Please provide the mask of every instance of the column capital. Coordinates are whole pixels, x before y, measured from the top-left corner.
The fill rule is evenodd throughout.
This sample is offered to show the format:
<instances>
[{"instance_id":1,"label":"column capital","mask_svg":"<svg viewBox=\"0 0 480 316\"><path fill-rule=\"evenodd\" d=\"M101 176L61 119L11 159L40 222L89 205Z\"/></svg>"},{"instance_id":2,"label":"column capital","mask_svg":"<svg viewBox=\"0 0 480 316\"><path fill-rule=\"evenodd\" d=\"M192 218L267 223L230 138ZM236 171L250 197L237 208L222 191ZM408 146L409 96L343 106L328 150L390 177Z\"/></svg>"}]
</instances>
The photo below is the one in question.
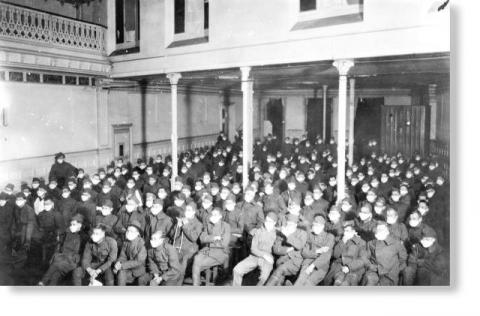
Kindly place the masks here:
<instances>
[{"instance_id":1,"label":"column capital","mask_svg":"<svg viewBox=\"0 0 480 316\"><path fill-rule=\"evenodd\" d=\"M177 85L179 80L182 76L181 77L181 73L169 73L165 76L169 79L171 85Z\"/></svg>"},{"instance_id":2,"label":"column capital","mask_svg":"<svg viewBox=\"0 0 480 316\"><path fill-rule=\"evenodd\" d=\"M342 59L340 60L336 60L333 62L333 66L335 66L341 76L345 76L347 75L350 68L354 66L354 64L353 60L347 59Z\"/></svg>"},{"instance_id":3,"label":"column capital","mask_svg":"<svg viewBox=\"0 0 480 316\"><path fill-rule=\"evenodd\" d=\"M328 86L328 85L323 84L325 85L322 86L323 90L327 90Z\"/></svg>"},{"instance_id":4,"label":"column capital","mask_svg":"<svg viewBox=\"0 0 480 316\"><path fill-rule=\"evenodd\" d=\"M245 67L240 67L241 73L241 80L243 81L247 81L251 79L250 77L249 79L251 68L250 66L243 66Z\"/></svg>"}]
</instances>

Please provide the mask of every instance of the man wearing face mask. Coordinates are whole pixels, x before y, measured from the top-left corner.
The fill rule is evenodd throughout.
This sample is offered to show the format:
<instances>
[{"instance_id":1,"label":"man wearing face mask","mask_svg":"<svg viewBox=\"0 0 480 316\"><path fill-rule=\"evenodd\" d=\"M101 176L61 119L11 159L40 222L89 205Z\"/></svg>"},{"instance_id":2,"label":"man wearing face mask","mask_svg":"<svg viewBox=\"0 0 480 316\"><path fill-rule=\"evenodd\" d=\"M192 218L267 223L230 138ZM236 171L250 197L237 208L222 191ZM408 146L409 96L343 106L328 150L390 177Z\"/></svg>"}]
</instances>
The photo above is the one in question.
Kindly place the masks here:
<instances>
[{"instance_id":1,"label":"man wearing face mask","mask_svg":"<svg viewBox=\"0 0 480 316\"><path fill-rule=\"evenodd\" d=\"M200 237L200 243L205 246L197 253L194 259L192 270L193 286L200 286L200 273L205 270L213 266L224 265L228 258L228 246L230 242L230 225L222 220L221 209L215 208L211 213L208 223L205 225Z\"/></svg>"},{"instance_id":2,"label":"man wearing face mask","mask_svg":"<svg viewBox=\"0 0 480 316\"><path fill-rule=\"evenodd\" d=\"M151 208L148 214L146 214L145 240L148 241L151 239L154 233L159 231L162 232L163 238L167 238L167 242L169 242L170 234L172 233L173 223L172 218L167 215L163 212L163 201L160 199L155 199Z\"/></svg>"},{"instance_id":3,"label":"man wearing face mask","mask_svg":"<svg viewBox=\"0 0 480 316\"><path fill-rule=\"evenodd\" d=\"M33 208L36 214L40 213L44 208L44 200L47 194L47 187L43 184L41 184L38 188L37 192L37 196L34 202Z\"/></svg>"},{"instance_id":4,"label":"man wearing face mask","mask_svg":"<svg viewBox=\"0 0 480 316\"><path fill-rule=\"evenodd\" d=\"M161 231L157 231L151 236L150 243L151 247L147 252L147 262L148 272L139 278L138 283L139 285L162 286L176 286L181 275L181 266L179 261L178 254L174 247L167 242L166 238Z\"/></svg>"},{"instance_id":5,"label":"man wearing face mask","mask_svg":"<svg viewBox=\"0 0 480 316\"><path fill-rule=\"evenodd\" d=\"M432 228L428 227L422 230L421 240L413 246L408 258L408 265L404 271L404 285L435 286L449 285L449 262L447 254L437 242L437 234Z\"/></svg>"},{"instance_id":6,"label":"man wearing face mask","mask_svg":"<svg viewBox=\"0 0 480 316\"><path fill-rule=\"evenodd\" d=\"M300 270L303 259L301 252L307 241L307 232L298 228L298 223L299 219L297 215L289 214L287 217L286 224L280 228L281 234L278 234L273 246L273 253L279 257L276 263L276 268L268 280L266 286L282 286L286 277L297 275Z\"/></svg>"},{"instance_id":7,"label":"man wearing face mask","mask_svg":"<svg viewBox=\"0 0 480 316\"><path fill-rule=\"evenodd\" d=\"M82 257L81 266L76 268L73 273L73 284L76 286L81 286L86 272L88 274L90 281L95 280L100 277L103 277L105 286L114 286L114 277L111 265L116 261L118 249L116 241L112 238L105 235L108 229L104 224L99 224L94 227L90 239L85 246Z\"/></svg>"},{"instance_id":8,"label":"man wearing face mask","mask_svg":"<svg viewBox=\"0 0 480 316\"><path fill-rule=\"evenodd\" d=\"M81 195L81 200L78 204L77 202L74 213L77 214L81 214L84 218L84 230L87 232L96 225L95 221L96 213L96 203L91 200L91 190L84 190Z\"/></svg>"},{"instance_id":9,"label":"man wearing face mask","mask_svg":"<svg viewBox=\"0 0 480 316\"><path fill-rule=\"evenodd\" d=\"M27 203L25 196L22 194L17 194L16 197L14 211L13 215L12 232L12 253L25 249L23 250L30 251L31 239L36 222L36 215L34 211Z\"/></svg>"},{"instance_id":10,"label":"man wearing face mask","mask_svg":"<svg viewBox=\"0 0 480 316\"><path fill-rule=\"evenodd\" d=\"M111 183L108 181L104 181L101 191L98 195L97 197L98 203L98 207L101 207L105 200L109 200L112 202L113 206L113 212L115 215L118 211L121 205L120 199L120 195L115 194L112 187Z\"/></svg>"},{"instance_id":11,"label":"man wearing face mask","mask_svg":"<svg viewBox=\"0 0 480 316\"><path fill-rule=\"evenodd\" d=\"M252 243L250 250L250 255L235 266L233 270L233 286L241 286L244 275L252 271L258 267L260 270L260 275L256 286L260 286L264 285L273 269L274 259L272 252L273 245L276 239L276 231L275 226L278 220L278 217L276 213L271 211L267 213L263 227L258 229L254 229L252 233L253 236Z\"/></svg>"},{"instance_id":12,"label":"man wearing face mask","mask_svg":"<svg viewBox=\"0 0 480 316\"><path fill-rule=\"evenodd\" d=\"M48 178L50 182L52 178L58 180L58 185L61 189L65 185L68 178L72 176L77 176L78 170L74 166L69 163L65 161L65 156L62 152L55 154L55 163L51 167Z\"/></svg>"},{"instance_id":13,"label":"man wearing face mask","mask_svg":"<svg viewBox=\"0 0 480 316\"><path fill-rule=\"evenodd\" d=\"M128 227L133 221L137 222L140 230L143 234L146 224L145 215L139 211L137 202L133 199L129 199L126 204L122 207L117 215L118 216L118 220L114 228L114 232L121 238L117 242L120 248L123 241Z\"/></svg>"},{"instance_id":14,"label":"man wearing face mask","mask_svg":"<svg viewBox=\"0 0 480 316\"><path fill-rule=\"evenodd\" d=\"M263 224L264 218L264 214L262 209L255 201L255 188L249 185L245 190L243 201L238 203L239 212L242 214L244 227L244 237L248 248L251 242L251 237L250 232L255 228L260 228Z\"/></svg>"},{"instance_id":15,"label":"man wearing face mask","mask_svg":"<svg viewBox=\"0 0 480 316\"><path fill-rule=\"evenodd\" d=\"M263 208L264 215L270 212L274 212L278 215L280 214L284 215L287 211L287 207L284 200L278 192L279 191L275 190L273 184L270 182L265 182L264 191L265 195L262 196L261 201Z\"/></svg>"},{"instance_id":16,"label":"man wearing face mask","mask_svg":"<svg viewBox=\"0 0 480 316\"><path fill-rule=\"evenodd\" d=\"M324 217L321 215L316 215L313 221L311 230L308 234L307 242L302 251L302 256L304 259L302 263L302 268L298 277L294 285L297 286L316 286L323 280L328 271L335 241L333 235L324 231L326 222Z\"/></svg>"},{"instance_id":17,"label":"man wearing face mask","mask_svg":"<svg viewBox=\"0 0 480 316\"><path fill-rule=\"evenodd\" d=\"M369 286L374 286L378 285L383 286L393 286L398 285L400 274L406 266L407 256L406 250L400 241L392 236L390 234L387 224L384 222L378 222L375 232L375 239L367 243L367 253L369 260L366 273L363 280L363 284Z\"/></svg>"},{"instance_id":18,"label":"man wearing face mask","mask_svg":"<svg viewBox=\"0 0 480 316\"><path fill-rule=\"evenodd\" d=\"M404 200L402 202L401 197L400 190L397 188L393 188L391 194L388 204L397 210L399 219L400 222L404 222L408 213L410 205L407 205Z\"/></svg>"},{"instance_id":19,"label":"man wearing face mask","mask_svg":"<svg viewBox=\"0 0 480 316\"><path fill-rule=\"evenodd\" d=\"M145 247L145 243L140 233L143 231L141 224L134 219L127 227L125 234L125 241L122 246L121 250L116 263L114 265L113 273L117 275L117 285L122 286L133 283L141 279L146 274L146 270L145 266L147 257L147 251Z\"/></svg>"},{"instance_id":20,"label":"man wearing face mask","mask_svg":"<svg viewBox=\"0 0 480 316\"><path fill-rule=\"evenodd\" d=\"M67 187L65 188L68 188L70 192L70 196L73 200L78 201L82 200L81 199L80 195L81 193L77 185L77 181L75 177L70 177L67 181Z\"/></svg>"},{"instance_id":21,"label":"man wearing face mask","mask_svg":"<svg viewBox=\"0 0 480 316\"><path fill-rule=\"evenodd\" d=\"M292 200L296 200L301 201L303 197L302 196L301 192L299 192L296 188L297 183L295 177L291 176L288 180L287 184L288 188L288 189L281 194L282 198L283 198L286 205L288 206L291 202Z\"/></svg>"},{"instance_id":22,"label":"man wearing face mask","mask_svg":"<svg viewBox=\"0 0 480 316\"><path fill-rule=\"evenodd\" d=\"M343 234L343 220L340 209L336 206L335 205L330 208L328 215L328 223L327 221L325 230L330 233L335 237L335 242L336 242L341 239L341 238Z\"/></svg>"},{"instance_id":23,"label":"man wearing face mask","mask_svg":"<svg viewBox=\"0 0 480 316\"><path fill-rule=\"evenodd\" d=\"M39 285L57 285L68 273L73 271L77 266L80 260L80 256L84 238L81 234L83 219L81 215L77 214L71 219L69 227L66 232L61 235L57 244L56 249L51 260L51 264L39 283Z\"/></svg>"},{"instance_id":24,"label":"man wearing face mask","mask_svg":"<svg viewBox=\"0 0 480 316\"><path fill-rule=\"evenodd\" d=\"M118 217L112 213L113 211L113 205L112 201L108 200L103 200L103 202L101 205L100 209L100 213L96 217L96 224L102 224L108 227L107 234L109 236L114 238L118 241L118 237L113 230L113 229L118 221Z\"/></svg>"},{"instance_id":25,"label":"man wearing face mask","mask_svg":"<svg viewBox=\"0 0 480 316\"><path fill-rule=\"evenodd\" d=\"M303 225L308 229L310 229L311 225L312 224L314 219L317 215L321 215L325 219L327 215L326 213L323 209L316 207L315 206L314 201L313 194L311 191L307 191L305 195L304 202L304 206L301 211L300 214L301 214L303 219L302 224Z\"/></svg>"},{"instance_id":26,"label":"man wearing face mask","mask_svg":"<svg viewBox=\"0 0 480 316\"><path fill-rule=\"evenodd\" d=\"M408 232L405 224L398 221L398 215L397 211L393 208L392 207L388 207L385 212L386 214L386 220L391 235L399 240L403 243L408 239Z\"/></svg>"},{"instance_id":27,"label":"man wearing face mask","mask_svg":"<svg viewBox=\"0 0 480 316\"><path fill-rule=\"evenodd\" d=\"M375 220L373 219L372 208L368 202L364 201L365 202L360 203L359 207L360 211L358 213L358 217L356 220L356 230L358 234L361 238L367 242L374 239L374 230L377 225Z\"/></svg>"},{"instance_id":28,"label":"man wearing face mask","mask_svg":"<svg viewBox=\"0 0 480 316\"><path fill-rule=\"evenodd\" d=\"M201 207L198 214L199 215L199 219L203 224L207 223L211 213L214 207L213 206L213 199L211 195L207 193L201 198L200 203L201 201Z\"/></svg>"},{"instance_id":29,"label":"man wearing face mask","mask_svg":"<svg viewBox=\"0 0 480 316\"><path fill-rule=\"evenodd\" d=\"M336 244L333 251L333 256L334 260L324 280L324 285L349 286L357 286L365 273L365 266L367 262L366 242L358 236L355 230L354 223L353 221L344 221L344 230L342 238Z\"/></svg>"},{"instance_id":30,"label":"man wearing face mask","mask_svg":"<svg viewBox=\"0 0 480 316\"><path fill-rule=\"evenodd\" d=\"M177 285L182 286L187 268L192 262L194 256L198 251L198 239L203 230L203 226L196 216L197 211L195 202L191 202L185 207L185 211L181 213L181 217L177 221L173 235L173 245L178 252L181 265L180 276Z\"/></svg>"}]
</instances>

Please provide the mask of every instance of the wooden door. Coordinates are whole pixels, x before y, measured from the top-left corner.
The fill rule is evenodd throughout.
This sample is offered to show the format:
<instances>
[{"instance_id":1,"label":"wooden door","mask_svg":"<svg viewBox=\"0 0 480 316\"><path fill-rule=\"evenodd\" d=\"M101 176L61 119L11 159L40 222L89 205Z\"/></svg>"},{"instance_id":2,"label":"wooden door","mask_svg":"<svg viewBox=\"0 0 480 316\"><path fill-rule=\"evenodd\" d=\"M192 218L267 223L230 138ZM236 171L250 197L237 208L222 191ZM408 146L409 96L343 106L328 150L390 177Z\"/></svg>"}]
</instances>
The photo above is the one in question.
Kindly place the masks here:
<instances>
[{"instance_id":1,"label":"wooden door","mask_svg":"<svg viewBox=\"0 0 480 316\"><path fill-rule=\"evenodd\" d=\"M382 151L390 155L393 155L401 151L406 157L410 157L417 152L423 155L425 152L425 106L382 106L382 130L381 145Z\"/></svg>"}]
</instances>

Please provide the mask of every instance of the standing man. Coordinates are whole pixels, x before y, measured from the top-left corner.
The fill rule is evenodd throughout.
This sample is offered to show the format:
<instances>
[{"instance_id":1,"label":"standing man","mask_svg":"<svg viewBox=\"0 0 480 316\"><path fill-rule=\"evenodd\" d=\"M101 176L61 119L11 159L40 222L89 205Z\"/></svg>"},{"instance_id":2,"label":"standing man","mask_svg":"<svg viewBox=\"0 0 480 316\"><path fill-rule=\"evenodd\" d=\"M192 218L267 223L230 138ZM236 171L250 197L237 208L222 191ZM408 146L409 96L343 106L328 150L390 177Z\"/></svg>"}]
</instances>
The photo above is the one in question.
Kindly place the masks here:
<instances>
[{"instance_id":1,"label":"standing man","mask_svg":"<svg viewBox=\"0 0 480 316\"><path fill-rule=\"evenodd\" d=\"M48 177L49 181L56 178L58 187L61 188L65 185L68 178L72 176L76 177L78 172L77 168L65 161L65 156L62 152L55 154L55 162L52 166Z\"/></svg>"}]
</instances>

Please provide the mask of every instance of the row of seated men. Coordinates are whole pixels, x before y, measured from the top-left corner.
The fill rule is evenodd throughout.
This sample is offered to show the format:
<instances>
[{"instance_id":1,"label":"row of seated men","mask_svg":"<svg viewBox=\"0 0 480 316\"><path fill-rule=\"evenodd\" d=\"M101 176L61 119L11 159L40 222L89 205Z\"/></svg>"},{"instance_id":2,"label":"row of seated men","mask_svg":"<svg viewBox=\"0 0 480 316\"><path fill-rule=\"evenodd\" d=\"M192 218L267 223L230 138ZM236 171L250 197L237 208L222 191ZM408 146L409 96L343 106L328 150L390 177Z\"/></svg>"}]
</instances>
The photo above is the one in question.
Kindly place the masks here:
<instances>
[{"instance_id":1,"label":"row of seated men","mask_svg":"<svg viewBox=\"0 0 480 316\"><path fill-rule=\"evenodd\" d=\"M67 284L142 285L183 285L191 274L192 285L201 285L202 272L217 268L223 284L243 285L243 276L256 269L259 273L256 285L443 285L449 282L448 246L449 240L449 189L435 162L426 160L417 155L408 161L400 154L394 157L372 154L346 170L347 189L342 200L337 200L335 159L327 148L319 154L315 148L299 151L300 142L295 144L289 156L284 157L282 150L268 151L268 138L257 153L249 175L250 183L244 191L239 183L241 176L241 152L221 136L215 147L182 154L179 163L180 176L170 186L171 161L157 157L151 165L141 161L134 169L124 165L121 160L89 177L81 172L69 174L60 188L58 179L52 177L46 186L41 179L34 179L31 186L23 185L22 191L14 195L14 186L8 185L0 195L0 219L1 251L14 255L24 250L29 256L40 251L51 264L38 284L45 285ZM52 170L65 163L63 154L58 154Z\"/></svg>"}]
</instances>

